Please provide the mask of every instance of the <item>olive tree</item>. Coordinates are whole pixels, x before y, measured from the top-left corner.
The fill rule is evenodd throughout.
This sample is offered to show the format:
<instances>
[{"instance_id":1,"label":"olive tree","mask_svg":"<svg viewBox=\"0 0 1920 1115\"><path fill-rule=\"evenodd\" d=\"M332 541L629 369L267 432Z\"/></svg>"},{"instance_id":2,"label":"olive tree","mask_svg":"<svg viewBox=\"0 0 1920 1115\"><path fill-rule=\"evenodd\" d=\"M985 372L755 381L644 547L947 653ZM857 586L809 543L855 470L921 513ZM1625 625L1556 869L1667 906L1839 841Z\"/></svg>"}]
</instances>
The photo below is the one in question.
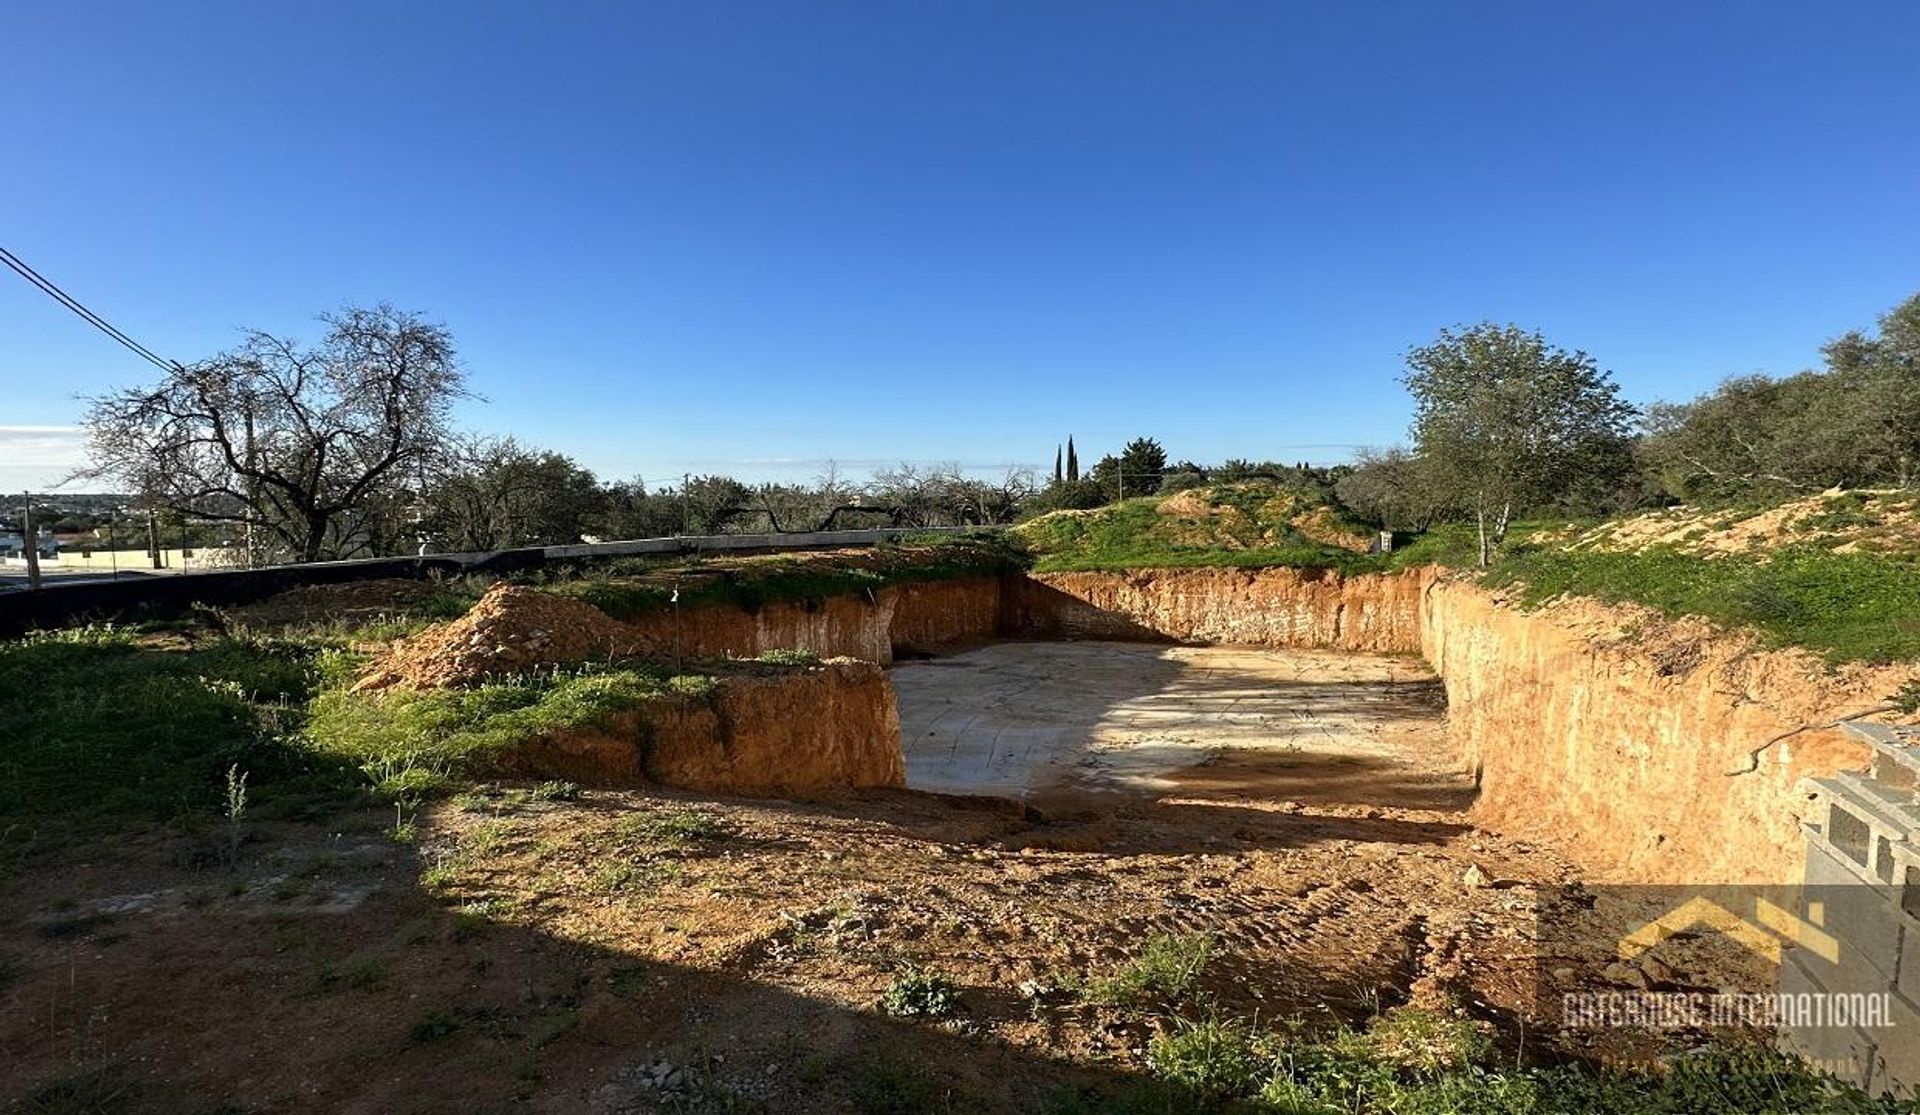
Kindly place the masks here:
<instances>
[{"instance_id":1,"label":"olive tree","mask_svg":"<svg viewBox=\"0 0 1920 1115\"><path fill-rule=\"evenodd\" d=\"M252 331L239 348L191 365L176 365L154 386L130 388L93 398L84 421L93 463L84 476L111 479L167 509L201 518L241 522L263 529L301 561L341 556L369 547L365 533L351 526L421 473L446 442L450 406L465 393L451 335L445 328L384 304L321 317L328 330L317 346L306 349L289 339Z\"/></svg>"},{"instance_id":2,"label":"olive tree","mask_svg":"<svg viewBox=\"0 0 1920 1115\"><path fill-rule=\"evenodd\" d=\"M1410 431L1416 452L1445 496L1471 514L1478 528L1480 566L1487 566L1493 548L1502 540L1515 510L1553 501L1597 469L1618 467L1635 412L1619 398L1617 384L1587 353L1553 347L1540 333L1484 322L1458 330L1443 330L1432 344L1410 350L1404 382L1414 399L1415 417Z\"/></svg>"}]
</instances>

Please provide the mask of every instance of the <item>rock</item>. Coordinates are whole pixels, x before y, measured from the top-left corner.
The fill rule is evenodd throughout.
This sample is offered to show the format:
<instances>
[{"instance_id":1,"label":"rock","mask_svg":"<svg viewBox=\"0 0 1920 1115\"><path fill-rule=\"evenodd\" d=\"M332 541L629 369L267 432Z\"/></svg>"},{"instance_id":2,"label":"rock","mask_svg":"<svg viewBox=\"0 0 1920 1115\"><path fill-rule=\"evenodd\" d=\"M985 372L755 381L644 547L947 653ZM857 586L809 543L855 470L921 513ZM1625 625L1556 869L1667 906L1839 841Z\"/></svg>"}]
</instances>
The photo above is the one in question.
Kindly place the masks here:
<instances>
[{"instance_id":1,"label":"rock","mask_svg":"<svg viewBox=\"0 0 1920 1115\"><path fill-rule=\"evenodd\" d=\"M1480 889L1491 887L1493 880L1478 864L1470 864L1462 878L1462 882L1469 888Z\"/></svg>"}]
</instances>

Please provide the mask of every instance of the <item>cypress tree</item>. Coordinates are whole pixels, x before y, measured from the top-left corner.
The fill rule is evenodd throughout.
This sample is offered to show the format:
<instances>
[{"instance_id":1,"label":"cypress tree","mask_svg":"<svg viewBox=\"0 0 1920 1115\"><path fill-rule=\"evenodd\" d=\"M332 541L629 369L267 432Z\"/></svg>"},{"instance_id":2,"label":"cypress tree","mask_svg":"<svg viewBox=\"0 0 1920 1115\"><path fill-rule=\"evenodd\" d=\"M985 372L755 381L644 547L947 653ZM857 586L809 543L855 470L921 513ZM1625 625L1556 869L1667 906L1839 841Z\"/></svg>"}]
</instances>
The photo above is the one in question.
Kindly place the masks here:
<instances>
[{"instance_id":1,"label":"cypress tree","mask_svg":"<svg viewBox=\"0 0 1920 1115\"><path fill-rule=\"evenodd\" d=\"M1079 478L1079 464L1072 436L1070 435L1067 441L1066 452L1066 479L1070 482L1077 482Z\"/></svg>"},{"instance_id":2,"label":"cypress tree","mask_svg":"<svg viewBox=\"0 0 1920 1115\"><path fill-rule=\"evenodd\" d=\"M1063 479L1063 460L1062 451L1058 443L1056 446L1056 456L1055 467L1053 471L1053 480L1055 484L1059 484Z\"/></svg>"}]
</instances>

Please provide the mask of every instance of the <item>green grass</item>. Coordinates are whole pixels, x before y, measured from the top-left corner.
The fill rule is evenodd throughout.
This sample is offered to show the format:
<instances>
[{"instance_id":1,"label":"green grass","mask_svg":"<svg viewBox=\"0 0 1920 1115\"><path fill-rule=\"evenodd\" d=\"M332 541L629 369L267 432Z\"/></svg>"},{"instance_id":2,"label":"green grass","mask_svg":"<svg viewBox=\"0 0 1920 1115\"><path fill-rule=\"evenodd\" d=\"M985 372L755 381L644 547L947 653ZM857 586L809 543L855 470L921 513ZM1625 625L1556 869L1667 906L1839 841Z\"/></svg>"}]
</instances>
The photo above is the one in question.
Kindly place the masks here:
<instances>
[{"instance_id":1,"label":"green grass","mask_svg":"<svg viewBox=\"0 0 1920 1115\"><path fill-rule=\"evenodd\" d=\"M1069 1091L1053 1095L1044 1110L1060 1115L1232 1112L1243 1115L1528 1115L1544 1111L1573 1115L1748 1115L1755 1112L1912 1115L1913 1101L1875 1100L1798 1059L1761 1046L1724 1043L1677 1053L1661 1062L1630 1068L1598 1068L1579 1063L1519 1064L1498 1054L1480 1026L1451 1015L1399 1007L1360 1028L1311 1039L1293 1027L1268 1032L1238 1019L1174 1020L1152 1039L1147 1050L1151 1079L1110 1094Z\"/></svg>"},{"instance_id":2,"label":"green grass","mask_svg":"<svg viewBox=\"0 0 1920 1115\"><path fill-rule=\"evenodd\" d=\"M1892 663L1920 658L1920 565L1910 558L1866 553L1838 554L1812 547L1776 551L1765 558L1738 556L1704 559L1660 547L1638 553L1572 552L1548 549L1514 552L1502 558L1487 575L1487 584L1512 588L1522 603L1533 604L1566 594L1643 604L1669 616L1698 615L1722 624L1754 628L1771 645L1798 645L1823 655L1831 662Z\"/></svg>"},{"instance_id":3,"label":"green grass","mask_svg":"<svg viewBox=\"0 0 1920 1115\"><path fill-rule=\"evenodd\" d=\"M1240 547L1216 538L1193 542L1180 540L1181 521L1157 512L1160 497L1144 497L1086 513L1060 513L1033 520L1019 528L1021 536L1037 557L1032 568L1037 572L1096 571L1147 568L1214 566L1329 568L1355 572L1372 571L1386 567L1383 559L1317 543L1296 535L1286 541Z\"/></svg>"},{"instance_id":4,"label":"green grass","mask_svg":"<svg viewBox=\"0 0 1920 1115\"><path fill-rule=\"evenodd\" d=\"M359 767L381 793L402 798L442 791L459 781L488 772L502 755L527 740L551 732L608 725L616 715L652 700L674 695L700 695L711 691L714 679L688 676L674 677L652 666L624 665L617 667L590 667L498 679L471 688L365 694L338 689L324 691L314 698L307 734L319 751Z\"/></svg>"},{"instance_id":5,"label":"green grass","mask_svg":"<svg viewBox=\"0 0 1920 1115\"><path fill-rule=\"evenodd\" d=\"M353 781L340 764L306 750L295 738L321 674L312 645L270 640L220 638L188 650L152 648L122 629L80 628L0 642L0 724L5 724L9 744L0 750L0 817L53 823L63 828L134 821L216 817L224 806L228 771L246 773L251 806L272 813L321 802Z\"/></svg>"},{"instance_id":6,"label":"green grass","mask_svg":"<svg viewBox=\"0 0 1920 1115\"><path fill-rule=\"evenodd\" d=\"M1148 938L1133 958L1111 975L1091 980L1082 989L1082 998L1089 1002L1119 1006L1136 1005L1155 1000L1163 1002L1176 1000L1187 994L1213 956L1213 938L1203 933L1181 935L1163 934Z\"/></svg>"}]
</instances>

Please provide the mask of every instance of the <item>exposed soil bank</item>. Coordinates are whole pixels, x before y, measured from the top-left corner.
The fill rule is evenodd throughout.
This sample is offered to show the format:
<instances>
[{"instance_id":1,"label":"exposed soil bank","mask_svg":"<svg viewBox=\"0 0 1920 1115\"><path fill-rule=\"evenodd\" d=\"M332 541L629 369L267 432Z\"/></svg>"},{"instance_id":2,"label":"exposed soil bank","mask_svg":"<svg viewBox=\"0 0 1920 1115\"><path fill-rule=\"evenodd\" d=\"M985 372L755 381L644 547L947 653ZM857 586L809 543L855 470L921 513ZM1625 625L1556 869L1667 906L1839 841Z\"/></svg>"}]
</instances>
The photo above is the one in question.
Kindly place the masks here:
<instances>
[{"instance_id":1,"label":"exposed soil bank","mask_svg":"<svg viewBox=\"0 0 1920 1115\"><path fill-rule=\"evenodd\" d=\"M1804 651L1756 651L1750 640L1695 621L1670 621L1641 610L1577 599L1522 613L1472 584L1443 581L1432 586L1423 615L1423 654L1447 683L1451 737L1481 779L1476 816L1498 829L1559 834L1576 856L1634 882L1798 882L1805 855L1798 823L1813 810L1799 780L1866 766L1866 750L1833 727L1838 720L1880 710L1908 674L1904 669L1852 666L1833 671Z\"/></svg>"},{"instance_id":2,"label":"exposed soil bank","mask_svg":"<svg viewBox=\"0 0 1920 1115\"><path fill-rule=\"evenodd\" d=\"M1184 642L1381 652L1412 652L1419 649L1421 594L1433 575L1424 571L1403 576L1344 577L1332 570L1197 568L1100 573L1086 572L1037 574L1025 579L1009 605L1009 628L1037 637L1110 639L1167 639Z\"/></svg>"},{"instance_id":3,"label":"exposed soil bank","mask_svg":"<svg viewBox=\"0 0 1920 1115\"><path fill-rule=\"evenodd\" d=\"M1446 683L1452 744L1481 785L1474 815L1496 829L1554 838L1590 868L1629 881L1796 882L1804 855L1798 823L1813 810L1799 780L1865 766L1865 749L1843 737L1834 722L1879 710L1910 674L1909 669L1852 666L1833 671L1804 651L1760 651L1744 636L1716 631L1703 622L1670 621L1639 609L1576 600L1522 613L1476 585L1440 578L1433 570L1344 578L1336 573L1292 570L1185 569L1040 575L1029 579L1008 602L1009 622L1039 636L1154 640L1421 653Z\"/></svg>"},{"instance_id":4,"label":"exposed soil bank","mask_svg":"<svg viewBox=\"0 0 1920 1115\"><path fill-rule=\"evenodd\" d=\"M644 781L696 791L750 796L812 797L849 789L904 786L905 778L894 692L883 671L871 663L837 659L812 668L723 677L712 695L651 701L595 730L563 732L531 740L506 761L508 767L531 774L564 777L601 784L630 785Z\"/></svg>"}]
</instances>

